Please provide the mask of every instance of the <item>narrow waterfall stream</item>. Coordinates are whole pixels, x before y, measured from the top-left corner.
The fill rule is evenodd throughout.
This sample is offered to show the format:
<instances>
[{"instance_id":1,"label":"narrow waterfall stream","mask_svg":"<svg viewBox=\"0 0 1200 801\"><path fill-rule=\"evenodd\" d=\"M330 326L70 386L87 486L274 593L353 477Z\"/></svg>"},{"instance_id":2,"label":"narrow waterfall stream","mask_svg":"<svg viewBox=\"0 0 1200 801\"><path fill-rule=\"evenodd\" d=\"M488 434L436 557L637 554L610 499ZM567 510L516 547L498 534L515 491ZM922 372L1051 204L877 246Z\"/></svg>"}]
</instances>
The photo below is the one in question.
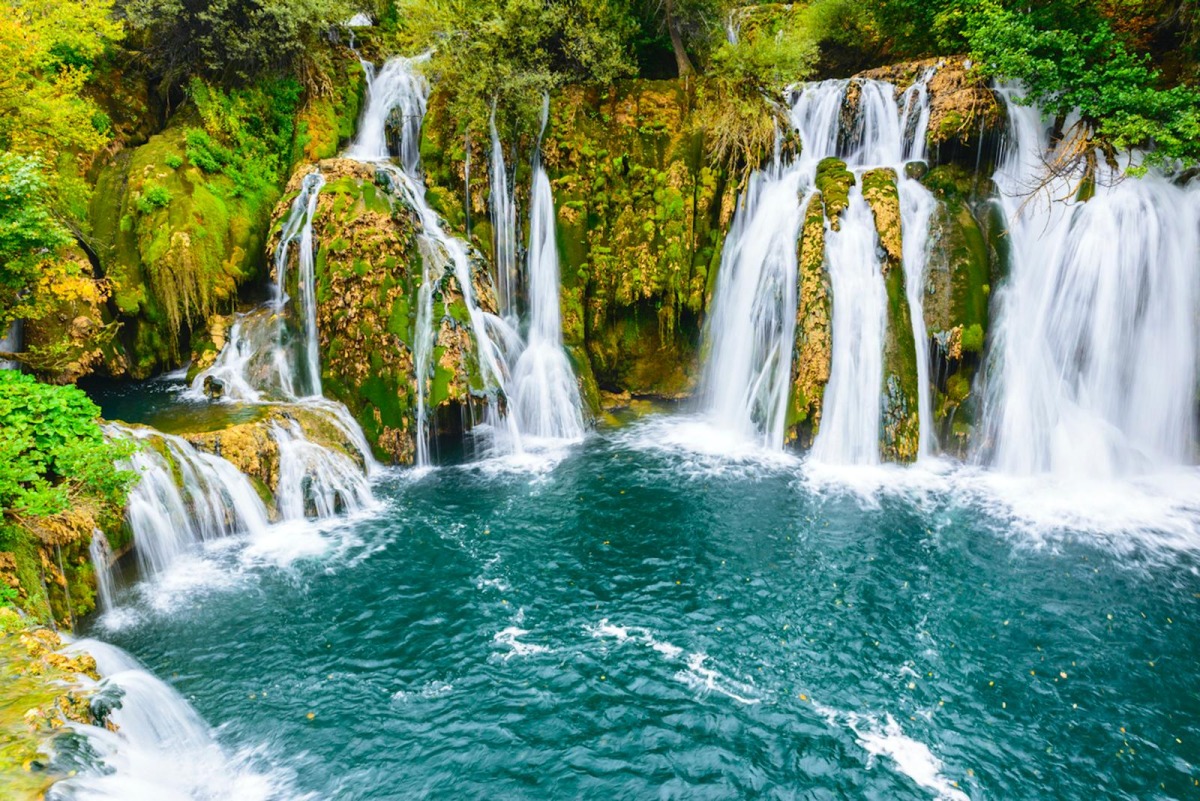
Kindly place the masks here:
<instances>
[{"instance_id":1,"label":"narrow waterfall stream","mask_svg":"<svg viewBox=\"0 0 1200 801\"><path fill-rule=\"evenodd\" d=\"M527 270L528 328L524 345L512 371L512 388L510 399L518 427L524 436L545 440L577 440L583 436L584 429L578 383L563 347L560 301L560 278L556 231L556 213L550 181L542 164L539 141L533 166ZM549 96L544 101L540 139L544 135L549 116Z\"/></svg>"},{"instance_id":2,"label":"narrow waterfall stream","mask_svg":"<svg viewBox=\"0 0 1200 801\"><path fill-rule=\"evenodd\" d=\"M932 408L923 306L924 271L933 198L927 189L906 174L906 163L925 160L924 139L928 121L927 73L899 98L892 84L873 80L855 80L858 96L851 129L845 129L843 110L850 81L827 81L802 87L794 95L789 118L801 142L800 156L790 161L777 153L772 165L751 178L726 239L711 316L706 329L707 354L701 390L704 408L715 425L775 451L783 447L797 301L796 248L801 212L812 197L820 161L836 155L857 177L837 226L826 221L826 261L833 297L833 356L820 427L812 457L827 463L872 464L879 462L880 419L886 299L876 224L860 188L863 174L879 166L893 170L900 204L905 283L916 350L919 391L920 457L930 453Z\"/></svg>"},{"instance_id":3,"label":"narrow waterfall stream","mask_svg":"<svg viewBox=\"0 0 1200 801\"><path fill-rule=\"evenodd\" d=\"M1054 176L1043 186L1045 165L1053 152L1050 127L1037 109L1014 103L1015 89L1005 89L1009 126L1006 148L995 176L1011 242L1011 275L999 298L999 322L992 351L985 418L988 426L984 458L1001 471L1018 475L1049 474L1071 478L1105 478L1150 472L1193 463L1197 455L1195 396L1200 355L1200 185L1179 186L1158 174L1126 179L1100 164L1093 198L1084 202L1070 200L1082 176L1077 174Z\"/></svg>"},{"instance_id":4,"label":"narrow waterfall stream","mask_svg":"<svg viewBox=\"0 0 1200 801\"><path fill-rule=\"evenodd\" d=\"M500 306L496 313L482 309L476 299L473 259L469 244L445 231L443 222L427 202L420 162L420 130L430 88L418 70L428 57L391 59L372 79L358 136L347 151L347 157L369 162L392 175L396 186L419 220L423 262L414 353L417 376L417 465L430 465L429 443L433 435L427 397L434 338L433 288L448 272L454 276L466 305L483 385L489 398L484 425L476 426L476 436L490 434L489 454L522 453L535 441L573 441L583 435L583 422L578 385L562 345L558 263L552 190L539 159L535 161L526 290L529 302L528 336L520 336L516 311L516 216L498 136L493 129L492 180L502 187L493 210L498 240L497 285ZM401 119L395 153L388 145L389 120Z\"/></svg>"},{"instance_id":5,"label":"narrow waterfall stream","mask_svg":"<svg viewBox=\"0 0 1200 801\"><path fill-rule=\"evenodd\" d=\"M517 213L514 189L510 183L504 152L495 121L495 109L493 108L490 123L491 147L490 182L490 209L494 235L495 267L497 279L496 287L500 314L510 321L517 316L516 299L516 287L519 280L517 240Z\"/></svg>"}]
</instances>

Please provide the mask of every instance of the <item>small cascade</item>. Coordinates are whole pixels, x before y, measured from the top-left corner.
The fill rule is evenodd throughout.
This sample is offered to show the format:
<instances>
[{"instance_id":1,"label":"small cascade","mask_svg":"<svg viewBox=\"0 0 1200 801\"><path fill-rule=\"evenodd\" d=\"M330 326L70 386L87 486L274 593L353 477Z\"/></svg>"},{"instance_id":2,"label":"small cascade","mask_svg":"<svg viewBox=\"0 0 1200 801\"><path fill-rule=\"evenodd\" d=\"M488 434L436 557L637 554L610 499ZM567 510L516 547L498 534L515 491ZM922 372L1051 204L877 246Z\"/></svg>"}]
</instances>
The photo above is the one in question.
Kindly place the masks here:
<instances>
[{"instance_id":1,"label":"small cascade","mask_svg":"<svg viewBox=\"0 0 1200 801\"><path fill-rule=\"evenodd\" d=\"M1015 102L1013 88L1000 90L1008 106L1009 128L1005 149L994 177L1001 207L1009 223L1010 276L1000 292L987 378L984 459L1007 474L1050 474L1061 477L1102 478L1160 470L1193 462L1197 450L1195 408L1200 336L1200 240L1200 185L1179 186L1155 172L1141 178L1123 177L1106 164L1097 166L1094 196L1086 201L1072 199L1084 176L1080 173L1046 177L1046 164L1054 154L1050 127L1038 110Z\"/></svg>"},{"instance_id":2,"label":"small cascade","mask_svg":"<svg viewBox=\"0 0 1200 801\"><path fill-rule=\"evenodd\" d=\"M11 353L17 353L21 351L23 340L23 320L14 320L10 324L4 337L0 339L0 352ZM11 370L20 368L19 363L9 360L0 360L0 369Z\"/></svg>"},{"instance_id":3,"label":"small cascade","mask_svg":"<svg viewBox=\"0 0 1200 801\"><path fill-rule=\"evenodd\" d=\"M560 277L556 235L556 216L551 184L541 161L539 144L533 167L527 271L527 292L529 307L528 332L525 345L514 367L510 400L522 434L540 439L575 440L583 437L584 429L578 384L563 346L560 301ZM542 134L548 122L549 100L546 96L543 109Z\"/></svg>"},{"instance_id":4,"label":"small cascade","mask_svg":"<svg viewBox=\"0 0 1200 801\"><path fill-rule=\"evenodd\" d=\"M919 182L906 176L905 163L925 159L924 140L929 116L926 74L899 98L891 83L857 79L854 121L847 128L844 112L851 81L826 81L801 87L793 97L789 119L803 146L796 160L784 160L777 145L773 164L751 177L726 239L712 312L705 334L707 353L700 395L712 424L771 450L783 448L797 301L796 244L802 212L814 192L819 161L828 157L841 158L856 176L849 207L840 216L837 227L826 222L826 263L833 296L833 353L820 428L813 449L815 458L830 463L871 464L879 461L884 346L886 333L886 294L875 219L860 189L864 172L887 167L895 174L900 204L905 288L917 350L921 455L929 453L932 407L923 305L926 255L934 198Z\"/></svg>"},{"instance_id":5,"label":"small cascade","mask_svg":"<svg viewBox=\"0 0 1200 801\"><path fill-rule=\"evenodd\" d=\"M517 216L515 198L508 181L508 172L500 139L495 122L495 109L493 108L490 123L491 141L490 206L494 235L495 265L497 280L496 286L500 314L510 320L516 317L516 285L519 280L517 258Z\"/></svg>"},{"instance_id":6,"label":"small cascade","mask_svg":"<svg viewBox=\"0 0 1200 801\"><path fill-rule=\"evenodd\" d=\"M360 511L372 503L371 485L359 466L337 453L335 459L330 450L307 440L300 426L294 421L272 422L272 435L279 449L279 483L275 500L282 520L326 519L341 513Z\"/></svg>"},{"instance_id":7,"label":"small cascade","mask_svg":"<svg viewBox=\"0 0 1200 801\"><path fill-rule=\"evenodd\" d=\"M225 459L199 451L182 438L140 428L128 428L112 424L105 429L110 436L133 438L143 445L129 458L129 467L141 477L127 499L127 519L132 531L142 575L158 575L200 543L231 535L260 533L268 527L268 511L249 480Z\"/></svg>"},{"instance_id":8,"label":"small cascade","mask_svg":"<svg viewBox=\"0 0 1200 801\"><path fill-rule=\"evenodd\" d=\"M124 651L102 642L88 639L75 642L69 650L93 655L102 679L95 698L112 706L108 718L114 729L71 723L73 729L87 739L90 748L84 765L46 791L50 801L80 801L87 799L237 798L257 801L290 796L285 777L261 773L231 757L216 743L211 730L180 693L148 672Z\"/></svg>"},{"instance_id":9,"label":"small cascade","mask_svg":"<svg viewBox=\"0 0 1200 801\"><path fill-rule=\"evenodd\" d=\"M96 576L97 588L98 610L104 612L113 608L114 604L115 579L113 573L114 555L111 547L103 531L97 528L93 532L92 540L89 546L89 556Z\"/></svg>"}]
</instances>

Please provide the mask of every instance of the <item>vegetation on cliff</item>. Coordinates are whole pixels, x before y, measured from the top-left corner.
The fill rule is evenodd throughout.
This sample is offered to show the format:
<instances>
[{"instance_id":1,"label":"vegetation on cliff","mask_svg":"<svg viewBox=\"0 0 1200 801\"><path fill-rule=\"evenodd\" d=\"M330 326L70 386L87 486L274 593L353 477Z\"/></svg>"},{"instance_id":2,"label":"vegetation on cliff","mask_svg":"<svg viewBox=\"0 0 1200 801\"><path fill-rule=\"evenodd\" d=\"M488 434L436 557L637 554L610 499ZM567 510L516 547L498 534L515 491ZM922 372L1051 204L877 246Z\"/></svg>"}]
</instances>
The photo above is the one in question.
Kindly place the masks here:
<instances>
[{"instance_id":1,"label":"vegetation on cliff","mask_svg":"<svg viewBox=\"0 0 1200 801\"><path fill-rule=\"evenodd\" d=\"M13 371L0 371L0 428L6 433L0 444L0 600L17 604L43 620L69 621L93 608L88 549L94 529L120 532L126 493L135 476L113 465L131 452L128 443L109 441L98 424L99 410L79 388L44 385Z\"/></svg>"}]
</instances>

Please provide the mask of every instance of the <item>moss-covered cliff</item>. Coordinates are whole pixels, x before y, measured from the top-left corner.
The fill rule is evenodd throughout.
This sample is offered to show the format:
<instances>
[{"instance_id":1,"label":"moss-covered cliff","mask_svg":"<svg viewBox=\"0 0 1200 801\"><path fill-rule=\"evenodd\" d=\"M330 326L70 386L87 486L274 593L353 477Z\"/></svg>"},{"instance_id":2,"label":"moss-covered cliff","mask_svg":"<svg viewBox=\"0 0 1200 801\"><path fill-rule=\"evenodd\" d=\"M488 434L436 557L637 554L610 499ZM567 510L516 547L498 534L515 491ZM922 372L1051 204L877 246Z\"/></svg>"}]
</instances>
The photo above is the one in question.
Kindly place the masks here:
<instances>
[{"instance_id":1,"label":"moss-covered cliff","mask_svg":"<svg viewBox=\"0 0 1200 801\"><path fill-rule=\"evenodd\" d=\"M294 160L328 157L352 134L364 87L361 67L347 50L332 50L336 79L326 92L303 95L294 83L271 81L228 93L195 81L190 85L189 100L143 143L121 148L121 139L97 164L91 207L89 242L108 293L106 319L119 327L113 355L103 364L108 372L142 378L182 362L187 353L186 335L218 312L231 310L242 288L257 285L265 274L263 253L273 210Z\"/></svg>"},{"instance_id":2,"label":"moss-covered cliff","mask_svg":"<svg viewBox=\"0 0 1200 801\"><path fill-rule=\"evenodd\" d=\"M586 398L596 399L590 377L605 391L674 399L689 393L697 377L700 326L736 197L723 168L707 159L704 127L695 114L694 86L670 81L626 81L606 89L569 87L551 96L549 123L542 142L543 159L555 194L561 264L564 341L580 375ZM431 195L453 226L466 228L466 140L434 96L426 124L423 151ZM474 178L469 196L471 227L476 243L489 254L493 248L486 178ZM518 201L528 196L531 139L525 136L518 144L518 167L515 171ZM486 166L489 153L477 141L472 143L471 163ZM485 174L483 167L474 166L475 176Z\"/></svg>"}]
</instances>

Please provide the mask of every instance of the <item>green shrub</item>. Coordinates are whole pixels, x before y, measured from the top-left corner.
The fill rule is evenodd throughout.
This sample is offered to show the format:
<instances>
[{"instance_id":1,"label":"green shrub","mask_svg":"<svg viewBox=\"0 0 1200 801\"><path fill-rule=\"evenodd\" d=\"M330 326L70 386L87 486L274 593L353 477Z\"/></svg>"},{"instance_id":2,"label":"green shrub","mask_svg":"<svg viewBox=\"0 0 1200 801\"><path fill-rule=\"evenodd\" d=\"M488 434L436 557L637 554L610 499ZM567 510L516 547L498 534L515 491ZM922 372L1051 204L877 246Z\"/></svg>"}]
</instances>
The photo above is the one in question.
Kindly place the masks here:
<instances>
[{"instance_id":1,"label":"green shrub","mask_svg":"<svg viewBox=\"0 0 1200 801\"><path fill-rule=\"evenodd\" d=\"M164 208L171 202L171 196L169 190L160 185L155 184L146 186L137 201L138 210L143 214L148 214L157 209Z\"/></svg>"},{"instance_id":2,"label":"green shrub","mask_svg":"<svg viewBox=\"0 0 1200 801\"><path fill-rule=\"evenodd\" d=\"M106 510L122 507L128 487L137 476L131 472L116 469L113 463L130 455L133 445L127 442L109 442L98 424L99 408L80 390L72 386L55 386L39 383L29 376L12 371L0 371L0 429L6 433L0 440L0 515L18 518L51 516L64 512L80 499L90 501Z\"/></svg>"},{"instance_id":3,"label":"green shrub","mask_svg":"<svg viewBox=\"0 0 1200 801\"><path fill-rule=\"evenodd\" d=\"M208 173L219 173L232 157L232 153L226 148L214 141L204 129L190 128L185 132L186 153L188 160L195 166Z\"/></svg>"},{"instance_id":4,"label":"green shrub","mask_svg":"<svg viewBox=\"0 0 1200 801\"><path fill-rule=\"evenodd\" d=\"M183 163L183 158L176 154L170 154L163 159L167 166L173 169L178 169Z\"/></svg>"}]
</instances>

